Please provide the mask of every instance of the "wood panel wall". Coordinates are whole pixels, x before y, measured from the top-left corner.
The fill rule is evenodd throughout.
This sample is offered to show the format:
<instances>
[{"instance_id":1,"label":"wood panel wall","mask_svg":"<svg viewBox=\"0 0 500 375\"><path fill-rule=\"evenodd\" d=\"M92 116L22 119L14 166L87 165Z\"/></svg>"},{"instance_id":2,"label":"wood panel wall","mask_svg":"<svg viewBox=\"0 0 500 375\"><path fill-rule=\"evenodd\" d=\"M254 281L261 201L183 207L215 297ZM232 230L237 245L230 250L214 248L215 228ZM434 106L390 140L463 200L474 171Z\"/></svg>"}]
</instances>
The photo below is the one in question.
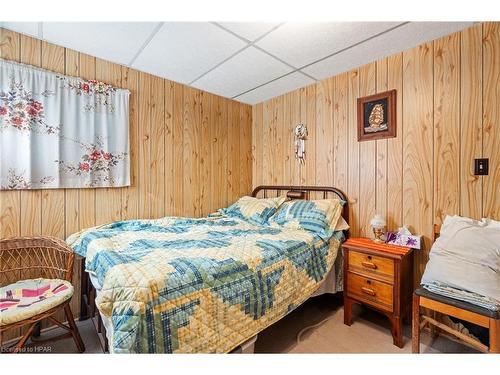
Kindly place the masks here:
<instances>
[{"instance_id":1,"label":"wood panel wall","mask_svg":"<svg viewBox=\"0 0 500 375\"><path fill-rule=\"evenodd\" d=\"M28 190L0 192L0 237L48 235L64 238L82 229L116 220L140 218L156 218L168 215L189 216L203 216L233 202L240 196L251 193L251 145L251 106L227 99L71 50L0 28L0 57L87 79L96 79L131 91L130 102L130 134L131 186L123 188ZM78 315L77 297L73 299L73 312ZM78 286L79 268L75 267L75 286Z\"/></svg>"},{"instance_id":2,"label":"wood panel wall","mask_svg":"<svg viewBox=\"0 0 500 375\"><path fill-rule=\"evenodd\" d=\"M484 23L327 79L253 106L253 187L263 184L283 184L332 185L343 190L349 196L351 232L353 236L371 236L369 221L376 212L386 216L389 229L395 229L406 223L413 232L424 235L423 249L416 252L415 283L418 283L428 258L434 223L440 223L446 214L458 214L477 218L486 217L500 219L500 23ZM358 97L385 91L397 89L397 138L363 142L357 142L356 101ZM292 129L300 122L307 124L309 135L306 144L306 163L301 166L294 158ZM473 158L486 157L490 159L490 172L488 176L473 176Z\"/></svg>"}]
</instances>

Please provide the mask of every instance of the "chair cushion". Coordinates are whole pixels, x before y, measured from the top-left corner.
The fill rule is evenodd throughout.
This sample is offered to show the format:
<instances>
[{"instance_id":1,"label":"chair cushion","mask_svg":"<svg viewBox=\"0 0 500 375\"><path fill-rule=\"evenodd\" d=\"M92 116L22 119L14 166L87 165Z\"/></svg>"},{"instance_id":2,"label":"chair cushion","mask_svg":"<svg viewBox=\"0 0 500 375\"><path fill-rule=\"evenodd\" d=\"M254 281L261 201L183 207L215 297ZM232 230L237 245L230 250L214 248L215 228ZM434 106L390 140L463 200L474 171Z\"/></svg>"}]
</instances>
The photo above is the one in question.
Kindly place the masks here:
<instances>
[{"instance_id":1,"label":"chair cushion","mask_svg":"<svg viewBox=\"0 0 500 375\"><path fill-rule=\"evenodd\" d=\"M74 290L72 284L67 281L59 279L47 279L39 278L37 279L22 280L15 283L0 288L0 326L15 323L30 318L47 311L63 303L72 297Z\"/></svg>"},{"instance_id":2,"label":"chair cushion","mask_svg":"<svg viewBox=\"0 0 500 375\"><path fill-rule=\"evenodd\" d=\"M456 299L446 296L431 292L422 287L415 290L416 295L449 305L457 308L469 311L491 318L496 319L500 319L500 315L499 311L492 310L476 305Z\"/></svg>"}]
</instances>

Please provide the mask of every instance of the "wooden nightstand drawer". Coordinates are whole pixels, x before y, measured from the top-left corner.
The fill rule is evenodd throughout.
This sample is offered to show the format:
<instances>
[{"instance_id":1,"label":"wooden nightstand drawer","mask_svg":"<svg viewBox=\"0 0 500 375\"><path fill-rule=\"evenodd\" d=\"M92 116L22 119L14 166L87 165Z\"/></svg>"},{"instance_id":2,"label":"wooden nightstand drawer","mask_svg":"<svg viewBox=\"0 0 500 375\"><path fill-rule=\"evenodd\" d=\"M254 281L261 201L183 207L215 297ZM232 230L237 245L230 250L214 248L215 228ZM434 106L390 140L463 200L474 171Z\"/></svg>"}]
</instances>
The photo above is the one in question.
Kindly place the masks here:
<instances>
[{"instance_id":1,"label":"wooden nightstand drawer","mask_svg":"<svg viewBox=\"0 0 500 375\"><path fill-rule=\"evenodd\" d=\"M380 308L389 312L393 312L393 285L378 281L368 277L351 272L348 272L347 279L347 293L349 297L355 298L373 306Z\"/></svg>"},{"instance_id":2,"label":"wooden nightstand drawer","mask_svg":"<svg viewBox=\"0 0 500 375\"><path fill-rule=\"evenodd\" d=\"M372 275L379 276L388 282L392 283L394 279L394 260L392 259L364 253L355 251L349 251L348 268L349 270L368 276Z\"/></svg>"}]
</instances>

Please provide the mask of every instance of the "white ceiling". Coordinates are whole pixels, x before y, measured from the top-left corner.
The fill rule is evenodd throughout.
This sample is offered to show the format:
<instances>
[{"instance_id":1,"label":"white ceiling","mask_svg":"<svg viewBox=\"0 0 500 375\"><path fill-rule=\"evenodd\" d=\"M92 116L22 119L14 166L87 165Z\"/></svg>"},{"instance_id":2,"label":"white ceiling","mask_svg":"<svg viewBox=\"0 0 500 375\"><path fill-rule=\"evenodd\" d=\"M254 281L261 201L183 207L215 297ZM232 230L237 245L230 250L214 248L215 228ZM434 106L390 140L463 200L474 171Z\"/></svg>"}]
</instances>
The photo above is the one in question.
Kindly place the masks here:
<instances>
[{"instance_id":1,"label":"white ceiling","mask_svg":"<svg viewBox=\"0 0 500 375\"><path fill-rule=\"evenodd\" d=\"M0 26L98 57L246 103L254 104L370 62L413 47L419 44L468 27L473 22L327 22L308 23L220 22L91 22L0 22Z\"/></svg>"}]
</instances>

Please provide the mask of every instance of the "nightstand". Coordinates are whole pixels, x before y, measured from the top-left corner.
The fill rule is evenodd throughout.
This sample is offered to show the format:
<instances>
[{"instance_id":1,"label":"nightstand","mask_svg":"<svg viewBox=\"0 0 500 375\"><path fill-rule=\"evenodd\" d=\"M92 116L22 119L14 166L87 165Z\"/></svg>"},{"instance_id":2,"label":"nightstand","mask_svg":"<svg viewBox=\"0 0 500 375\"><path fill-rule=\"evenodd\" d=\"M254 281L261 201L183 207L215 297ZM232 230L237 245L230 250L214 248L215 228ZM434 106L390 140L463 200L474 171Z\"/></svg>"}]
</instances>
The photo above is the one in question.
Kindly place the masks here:
<instances>
[{"instance_id":1,"label":"nightstand","mask_svg":"<svg viewBox=\"0 0 500 375\"><path fill-rule=\"evenodd\" d=\"M364 238L350 238L342 245L344 252L344 323L350 326L352 322L352 305L356 303L368 306L385 314L390 320L394 346L403 347L401 321L405 316L409 321L411 318L411 299L413 287L412 283L413 265L412 249L383 243L375 243L372 239Z\"/></svg>"}]
</instances>

